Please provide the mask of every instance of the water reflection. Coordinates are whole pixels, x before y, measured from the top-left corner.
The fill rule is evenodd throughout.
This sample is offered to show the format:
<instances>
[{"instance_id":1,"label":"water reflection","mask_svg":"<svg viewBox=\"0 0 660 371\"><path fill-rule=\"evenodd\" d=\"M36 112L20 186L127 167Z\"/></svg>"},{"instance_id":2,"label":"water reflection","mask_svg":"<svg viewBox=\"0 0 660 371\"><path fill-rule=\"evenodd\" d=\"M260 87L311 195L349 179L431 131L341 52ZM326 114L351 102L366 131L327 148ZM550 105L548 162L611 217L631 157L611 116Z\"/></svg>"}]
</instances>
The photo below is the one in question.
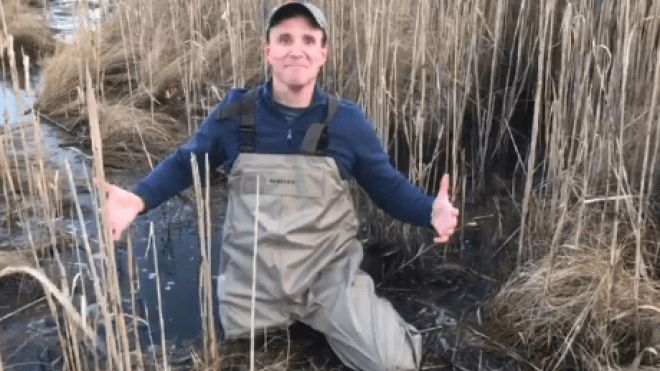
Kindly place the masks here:
<instances>
[{"instance_id":1,"label":"water reflection","mask_svg":"<svg viewBox=\"0 0 660 371\"><path fill-rule=\"evenodd\" d=\"M30 96L27 91L19 91L19 99L22 100L20 105L13 90L11 83L4 81L0 81L0 107L2 107L2 115L0 115L0 127L4 126L8 117L11 124L17 124L19 119L23 114L23 112L18 112L22 109L24 110L31 107Z\"/></svg>"},{"instance_id":2,"label":"water reflection","mask_svg":"<svg viewBox=\"0 0 660 371\"><path fill-rule=\"evenodd\" d=\"M55 1L48 1L46 9L46 18L53 32L56 39L67 43L72 41L75 30L81 25L80 8L79 0L57 0ZM97 1L88 0L89 8L89 20L92 25L96 25L107 19L112 12L114 2L107 0L95 0Z\"/></svg>"}]
</instances>

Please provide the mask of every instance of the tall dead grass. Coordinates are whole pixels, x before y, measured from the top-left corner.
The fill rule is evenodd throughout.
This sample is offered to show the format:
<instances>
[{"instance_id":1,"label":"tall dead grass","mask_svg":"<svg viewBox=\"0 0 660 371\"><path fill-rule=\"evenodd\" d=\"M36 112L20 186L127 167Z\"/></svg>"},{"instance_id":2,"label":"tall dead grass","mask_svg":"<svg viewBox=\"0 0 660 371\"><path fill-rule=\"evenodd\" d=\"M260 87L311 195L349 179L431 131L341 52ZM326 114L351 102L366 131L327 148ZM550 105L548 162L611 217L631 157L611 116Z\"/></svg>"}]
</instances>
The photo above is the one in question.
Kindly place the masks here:
<instances>
[{"instance_id":1,"label":"tall dead grass","mask_svg":"<svg viewBox=\"0 0 660 371\"><path fill-rule=\"evenodd\" d=\"M491 303L493 323L505 324L503 334L508 334L507 345L517 347L545 369L560 369L569 365L588 370L657 367L660 362L656 350L660 342L655 330L660 319L658 309L657 220L657 166L660 135L657 124L657 102L660 83L660 55L657 40L659 2L619 2L613 1L569 3L557 13L559 4L553 0L539 3L545 14L557 14L554 18L544 18L539 32L541 45L556 45L561 51L558 68L552 67L553 60L543 46L539 55L535 120L537 157L528 161L518 258L522 265ZM550 33L552 21L561 25L556 40ZM525 307L513 303L528 303Z\"/></svg>"},{"instance_id":2,"label":"tall dead grass","mask_svg":"<svg viewBox=\"0 0 660 371\"><path fill-rule=\"evenodd\" d=\"M141 360L135 361L134 349L129 348L128 329L122 309L122 299L120 295L114 251L111 245L100 250L103 257L98 270L89 236L85 229L85 220L79 220L84 236L83 242L89 261L82 262L79 256L79 270L71 282L58 253L66 248L77 245L75 238L61 239L60 235L68 233L60 222L63 217L64 184L67 174L69 190L78 216L82 219L82 213L71 171L67 162L65 175L55 171L48 159L49 154L42 149L42 135L39 118L32 108L23 106L22 99L16 99L17 107L9 106L10 100L4 102L3 111L17 110L19 114L16 122L9 119L12 115L7 114L3 129L0 133L0 178L3 189L3 213L8 216L0 231L3 242L9 240L8 252L2 251L0 279L13 275L23 275L37 281L42 287L53 316L66 318L66 324L58 324L58 332L63 351L65 368L71 370L100 369L99 355L105 355L108 359L103 368L132 369L133 365L141 365ZM17 77L19 73L12 48L8 48L13 86L13 93L18 97L23 96ZM77 282L82 276L94 283L94 292L74 295ZM59 274L47 275L40 265L45 253L57 264ZM93 98L93 91L89 90L90 94L85 100L90 103L90 119L98 126L98 110ZM26 89L28 95L33 96L29 76L29 57L23 56ZM87 304L92 297L102 313L96 318L89 318ZM102 326L107 337L98 339L97 332ZM90 365L86 353L94 354L95 365ZM97 129L91 137L97 143L101 140ZM80 300L79 309L74 306L74 297ZM8 41L11 46L14 39L10 34ZM95 153L95 158L102 159L101 154ZM32 113L28 115L20 114L27 111Z\"/></svg>"}]
</instances>

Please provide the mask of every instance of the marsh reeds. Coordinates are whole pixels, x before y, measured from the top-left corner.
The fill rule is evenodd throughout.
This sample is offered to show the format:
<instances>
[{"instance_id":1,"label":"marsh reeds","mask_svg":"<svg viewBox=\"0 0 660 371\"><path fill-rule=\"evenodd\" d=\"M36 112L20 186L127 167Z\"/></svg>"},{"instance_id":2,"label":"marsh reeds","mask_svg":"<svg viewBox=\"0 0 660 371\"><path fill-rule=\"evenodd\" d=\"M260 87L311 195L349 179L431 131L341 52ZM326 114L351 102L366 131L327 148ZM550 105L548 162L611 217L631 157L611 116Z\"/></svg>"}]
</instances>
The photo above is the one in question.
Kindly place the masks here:
<instances>
[{"instance_id":1,"label":"marsh reeds","mask_svg":"<svg viewBox=\"0 0 660 371\"><path fill-rule=\"evenodd\" d=\"M552 26L543 26L540 43L554 43L560 49L559 66L550 66L552 59L546 49L540 48L539 67L537 80L535 122L544 123L537 128L542 157L528 163L522 231L518 246L523 264L492 302L492 317L508 324L510 344L537 358L537 363L549 369L560 369L569 365L591 370L613 367L657 366L658 360L654 349L659 343L652 330L659 317L654 309L658 302L657 227L654 206L659 200L652 198L658 147L657 109L658 69L658 4L629 2L568 3L560 10L560 2L546 1L539 4L545 9L543 21L561 24L559 34L551 35ZM531 304L525 308L513 305L518 299Z\"/></svg>"},{"instance_id":2,"label":"marsh reeds","mask_svg":"<svg viewBox=\"0 0 660 371\"><path fill-rule=\"evenodd\" d=\"M24 106L21 99L17 99L17 107L2 107L5 112L15 110L20 113L15 123L7 113L2 138L3 157L1 172L7 221L2 225L12 242L19 236L24 236L25 246L23 251L3 253L3 263L0 279L13 275L22 275L37 281L41 285L53 315L57 317L61 314L65 320L64 324L56 323L67 370L87 370L91 368L86 354L93 354L94 369L132 369L134 364L141 365L132 360L133 350L130 345L116 271L115 252L106 235L103 239L104 228L96 234L102 237L94 247L85 227L85 221L81 219L82 242L89 261L79 263L87 268L86 272L78 274L71 283L57 251L64 251L74 241L57 238L60 233L68 233L57 220L63 218L62 199L64 178L68 177L70 192L79 218L83 217L76 191L76 187L69 164L55 164L47 161L48 154L43 152L41 146L41 133L38 116L32 109L30 115L23 116L29 107ZM93 89L86 88L85 102L89 105L89 111L92 145L97 174L104 174L100 144L97 108ZM2 42L6 47L15 95L22 98L17 77L19 72L15 59L12 34ZM80 309L73 305L75 287L80 280L93 282L94 293L82 293ZM43 269L38 268L44 255L52 257L59 268L59 275L48 278ZM25 56L22 61L25 68L27 96L32 96L28 73L30 60ZM98 309L94 319L87 316L88 304L93 299ZM102 326L106 338L99 341L97 333ZM66 169L64 177L54 169L58 166ZM88 69L86 83L91 84ZM95 258L98 253L104 258L99 261ZM15 249L19 247L14 242L10 248ZM98 226L104 216L100 214ZM87 187L92 188L88 180ZM45 238L36 238L43 234ZM23 258L17 259L19 253Z\"/></svg>"}]
</instances>

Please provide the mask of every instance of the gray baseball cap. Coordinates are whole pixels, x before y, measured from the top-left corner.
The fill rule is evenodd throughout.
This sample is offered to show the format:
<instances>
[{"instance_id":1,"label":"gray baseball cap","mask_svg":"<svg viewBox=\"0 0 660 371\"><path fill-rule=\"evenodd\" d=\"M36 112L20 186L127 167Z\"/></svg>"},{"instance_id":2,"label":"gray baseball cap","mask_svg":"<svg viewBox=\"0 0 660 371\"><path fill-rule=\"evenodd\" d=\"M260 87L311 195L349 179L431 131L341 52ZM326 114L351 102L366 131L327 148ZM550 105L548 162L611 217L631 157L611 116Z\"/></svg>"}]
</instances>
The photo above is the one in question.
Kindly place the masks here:
<instances>
[{"instance_id":1,"label":"gray baseball cap","mask_svg":"<svg viewBox=\"0 0 660 371\"><path fill-rule=\"evenodd\" d=\"M327 21L323 12L316 6L306 1L288 1L288 2L273 9L268 19L267 23L266 36L268 40L269 38L270 29L283 20L299 14L305 14L312 23L315 26L322 30L327 38Z\"/></svg>"}]
</instances>

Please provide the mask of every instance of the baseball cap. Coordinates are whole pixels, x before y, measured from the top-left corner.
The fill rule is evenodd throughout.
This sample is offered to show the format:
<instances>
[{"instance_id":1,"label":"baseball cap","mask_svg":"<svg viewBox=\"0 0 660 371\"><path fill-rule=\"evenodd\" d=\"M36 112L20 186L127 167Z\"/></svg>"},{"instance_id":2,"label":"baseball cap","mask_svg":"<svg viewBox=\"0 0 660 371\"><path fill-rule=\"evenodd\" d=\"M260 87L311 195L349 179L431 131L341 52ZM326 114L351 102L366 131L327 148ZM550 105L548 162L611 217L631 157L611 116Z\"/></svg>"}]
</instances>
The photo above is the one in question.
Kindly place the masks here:
<instances>
[{"instance_id":1,"label":"baseball cap","mask_svg":"<svg viewBox=\"0 0 660 371\"><path fill-rule=\"evenodd\" d=\"M306 1L288 1L288 2L273 9L273 10L268 18L266 32L267 40L269 37L270 29L281 21L291 17L291 14L305 14L313 24L315 26L322 30L327 37L327 21L323 12L316 6Z\"/></svg>"}]
</instances>

